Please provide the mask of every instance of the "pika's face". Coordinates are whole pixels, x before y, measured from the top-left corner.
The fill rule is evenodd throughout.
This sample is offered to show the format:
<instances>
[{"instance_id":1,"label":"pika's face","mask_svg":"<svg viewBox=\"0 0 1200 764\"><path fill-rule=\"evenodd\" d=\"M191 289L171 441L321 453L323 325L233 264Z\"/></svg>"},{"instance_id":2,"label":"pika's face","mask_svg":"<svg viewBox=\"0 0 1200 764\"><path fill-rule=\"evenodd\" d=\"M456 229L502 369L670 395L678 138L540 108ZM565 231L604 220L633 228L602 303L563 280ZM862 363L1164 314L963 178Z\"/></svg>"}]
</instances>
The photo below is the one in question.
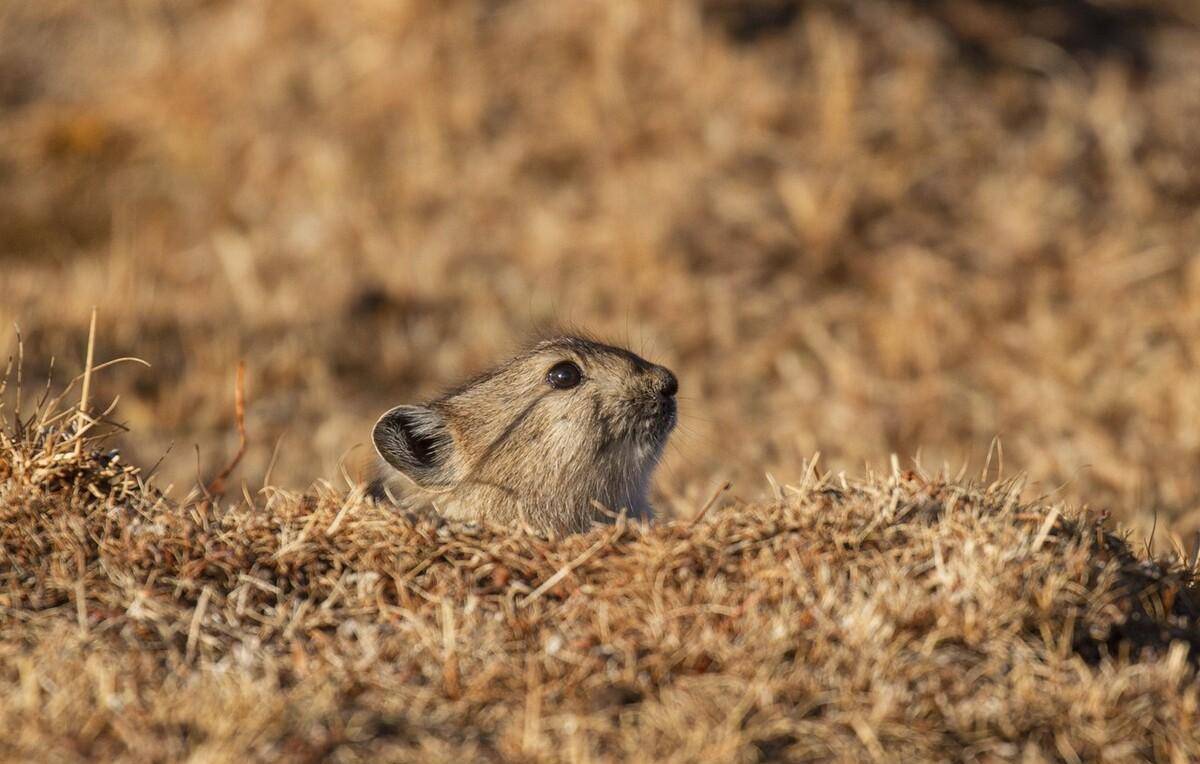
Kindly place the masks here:
<instances>
[{"instance_id":1,"label":"pika's face","mask_svg":"<svg viewBox=\"0 0 1200 764\"><path fill-rule=\"evenodd\" d=\"M425 406L400 406L385 414L375 427L374 438L378 452L388 463L422 487L450 492L469 484L483 484L520 496L575 497L580 490L594 493L590 498L606 502L622 492L642 490L676 422L676 377L668 370L626 350L570 336L542 342L515 358Z\"/></svg>"},{"instance_id":2,"label":"pika's face","mask_svg":"<svg viewBox=\"0 0 1200 764\"><path fill-rule=\"evenodd\" d=\"M521 428L527 436L541 441L547 457L575 452L598 459L613 457L625 460L625 466L656 461L676 421L677 380L671 371L623 349L573 338L544 342L525 357L516 361L510 369L526 391L523 401L533 406L528 416L538 421L539 427Z\"/></svg>"}]
</instances>

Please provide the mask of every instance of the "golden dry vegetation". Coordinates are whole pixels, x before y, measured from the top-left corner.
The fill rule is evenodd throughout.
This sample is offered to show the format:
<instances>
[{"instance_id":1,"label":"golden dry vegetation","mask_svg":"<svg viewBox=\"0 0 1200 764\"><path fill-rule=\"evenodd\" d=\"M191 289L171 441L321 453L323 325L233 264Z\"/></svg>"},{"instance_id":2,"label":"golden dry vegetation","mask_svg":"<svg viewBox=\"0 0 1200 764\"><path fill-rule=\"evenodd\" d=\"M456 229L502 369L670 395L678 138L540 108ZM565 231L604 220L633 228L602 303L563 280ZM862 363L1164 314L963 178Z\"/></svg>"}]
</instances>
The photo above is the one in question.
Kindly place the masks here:
<instances>
[{"instance_id":1,"label":"golden dry vegetation","mask_svg":"<svg viewBox=\"0 0 1200 764\"><path fill-rule=\"evenodd\" d=\"M1192 564L1151 559L1103 529L1098 519L1020 498L1020 482L977 483L903 471L852 482L806 471L804 479L761 501L651 527L623 522L555 542L511 528L450 524L429 510L401 513L325 485L303 495L272 489L253 501L170 503L144 485L138 470L70 435L73 410L57 420L44 411L0 436L0 753L6 760L555 761L1193 761L1200 752L1200 687L1193 662L1200 648L1200 603Z\"/></svg>"},{"instance_id":2,"label":"golden dry vegetation","mask_svg":"<svg viewBox=\"0 0 1200 764\"><path fill-rule=\"evenodd\" d=\"M871 758L1189 760L1198 749L1193 556L1200 513L1200 14L1189 0L623 0L446 2L198 0L0 2L0 328L0 357L22 353L20 395L10 373L0 470L0 754L10 757L427 758ZM582 326L674 368L681 380L681 425L656 484L662 527L606 529L560 543L387 512L360 500L369 426L388 405L423 398L494 361L544 325ZM91 400L130 431L74 453L69 418L22 427L52 370L55 392L82 369L91 307L98 307L96 361L140 356L94 375ZM232 377L245 360L248 449L221 499L197 491L237 450ZM1028 476L1026 491L996 480L997 453L978 485L951 477L967 462L976 479L997 435L1006 473ZM1105 511L1133 537L1104 536L1083 506Z\"/></svg>"},{"instance_id":3,"label":"golden dry vegetation","mask_svg":"<svg viewBox=\"0 0 1200 764\"><path fill-rule=\"evenodd\" d=\"M151 465L174 443L161 474L182 487L209 472L233 451L232 378L237 359L248 359L250 450L243 474L257 487L280 437L274 482L297 488L357 463L368 427L386 405L422 397L498 359L537 325L570 323L623 342L677 369L683 382L685 424L662 478L663 507L685 515L724 477L747 499L762 493L765 471L787 480L818 450L824 465L853 472L921 452L927 465L978 463L999 434L1007 463L1070 500L1107 508L1147 532L1154 518L1186 539L1200 527L1200 215L1200 21L1188 3L1043 3L1040 11L998 2L375 2L154 2L8 3L2 18L3 117L0 121L0 325L23 327L31 379L55 356L72 373L80 367L90 306L100 307L99 358L138 354L155 368L121 368L103 378L101 401L121 394L120 418L137 433L124 445L133 460Z\"/></svg>"}]
</instances>

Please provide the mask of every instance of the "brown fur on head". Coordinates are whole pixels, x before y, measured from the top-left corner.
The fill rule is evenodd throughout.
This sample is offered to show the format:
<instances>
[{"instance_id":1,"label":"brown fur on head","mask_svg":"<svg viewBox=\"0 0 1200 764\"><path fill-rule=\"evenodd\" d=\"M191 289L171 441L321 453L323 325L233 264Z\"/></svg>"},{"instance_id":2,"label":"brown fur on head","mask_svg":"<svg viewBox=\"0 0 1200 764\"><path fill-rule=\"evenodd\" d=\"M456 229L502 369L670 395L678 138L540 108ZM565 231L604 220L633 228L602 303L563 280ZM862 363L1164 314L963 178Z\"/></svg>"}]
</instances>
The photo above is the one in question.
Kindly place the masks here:
<instances>
[{"instance_id":1,"label":"brown fur on head","mask_svg":"<svg viewBox=\"0 0 1200 764\"><path fill-rule=\"evenodd\" d=\"M676 420L676 379L668 369L645 360L626 350L577 337L559 337L541 342L485 374L423 406L401 405L383 414L373 430L376 451L392 469L435 496L435 502L446 515L460 519L526 523L535 528L558 534L577 532L607 518L595 505L648 520L653 514L646 497L651 475ZM373 492L381 496L390 474L375 482Z\"/></svg>"}]
</instances>

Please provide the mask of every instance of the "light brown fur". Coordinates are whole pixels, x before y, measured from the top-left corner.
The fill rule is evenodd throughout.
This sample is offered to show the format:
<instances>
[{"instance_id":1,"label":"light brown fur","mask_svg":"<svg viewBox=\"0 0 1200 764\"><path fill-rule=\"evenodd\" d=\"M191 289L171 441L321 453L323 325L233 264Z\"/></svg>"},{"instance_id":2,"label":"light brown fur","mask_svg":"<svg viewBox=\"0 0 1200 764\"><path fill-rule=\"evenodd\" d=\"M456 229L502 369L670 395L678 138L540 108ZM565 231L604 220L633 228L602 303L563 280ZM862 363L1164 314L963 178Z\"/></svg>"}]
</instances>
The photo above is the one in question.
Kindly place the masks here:
<instances>
[{"instance_id":1,"label":"light brown fur","mask_svg":"<svg viewBox=\"0 0 1200 764\"><path fill-rule=\"evenodd\" d=\"M610 519L599 507L649 520L653 514L647 495L651 475L676 420L675 378L667 368L645 361L627 350L576 337L562 337L544 341L426 406L398 406L381 417L372 434L378 453L389 466L373 486L376 496L386 495L389 480L402 474L433 497L435 505L448 517L509 523L522 522L543 531L561 535L586 530L594 522ZM564 361L574 363L582 372L582 382L570 389L557 389L548 382L548 371Z\"/></svg>"}]
</instances>

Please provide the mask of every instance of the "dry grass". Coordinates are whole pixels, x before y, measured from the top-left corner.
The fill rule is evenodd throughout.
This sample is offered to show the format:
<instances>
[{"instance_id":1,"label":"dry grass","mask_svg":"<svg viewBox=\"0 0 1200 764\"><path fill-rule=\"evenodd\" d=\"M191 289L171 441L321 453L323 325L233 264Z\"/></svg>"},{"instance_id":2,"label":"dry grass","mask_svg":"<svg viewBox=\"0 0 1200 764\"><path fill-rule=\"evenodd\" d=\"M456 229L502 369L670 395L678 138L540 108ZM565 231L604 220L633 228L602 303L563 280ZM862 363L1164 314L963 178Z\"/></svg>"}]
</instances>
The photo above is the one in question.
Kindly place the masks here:
<instances>
[{"instance_id":1,"label":"dry grass","mask_svg":"<svg viewBox=\"0 0 1200 764\"><path fill-rule=\"evenodd\" d=\"M644 0L387 2L383 0L49 0L0 4L0 326L21 325L26 426L5 425L0 462L0 754L10 758L319 758L696 758L1197 759L1196 598L1189 570L1200 516L1200 18L1189 0ZM361 501L357 475L369 426L388 405L421 398L491 362L542 323L577 324L673 367L681 379L683 424L658 480L657 506L672 524L602 531L560 543L385 512ZM83 363L91 306L99 307L95 362L138 355L154 368L122 363L92 379L90 411L129 425L114 459L66 407L34 406L54 357L72 371ZM1025 494L988 472L976 485L944 476L982 458L998 434L1007 471L1029 475ZM858 475L890 456L956 468L842 480L817 476L808 461L819 451L821 468ZM1089 505L1134 531L1132 547L1099 531ZM245 455L235 417L235 373L245 360ZM16 334L0 331L0 357L17 351ZM689 524L725 480L734 486ZM164 455L152 490L141 476Z\"/></svg>"},{"instance_id":2,"label":"dry grass","mask_svg":"<svg viewBox=\"0 0 1200 764\"><path fill-rule=\"evenodd\" d=\"M764 503L725 506L697 522L613 526L556 542L509 529L447 523L432 512L400 513L324 485L305 495L273 490L229 504L205 498L177 506L145 486L137 469L79 443L69 416L62 427L32 424L0 435L0 755L15 760L409 760L740 761L769 760L1188 761L1200 756L1200 696L1193 663L1200 644L1200 597L1190 568L1137 554L1092 517L1020 498L1019 482L972 483L903 472L848 483L815 473Z\"/></svg>"}]
</instances>

